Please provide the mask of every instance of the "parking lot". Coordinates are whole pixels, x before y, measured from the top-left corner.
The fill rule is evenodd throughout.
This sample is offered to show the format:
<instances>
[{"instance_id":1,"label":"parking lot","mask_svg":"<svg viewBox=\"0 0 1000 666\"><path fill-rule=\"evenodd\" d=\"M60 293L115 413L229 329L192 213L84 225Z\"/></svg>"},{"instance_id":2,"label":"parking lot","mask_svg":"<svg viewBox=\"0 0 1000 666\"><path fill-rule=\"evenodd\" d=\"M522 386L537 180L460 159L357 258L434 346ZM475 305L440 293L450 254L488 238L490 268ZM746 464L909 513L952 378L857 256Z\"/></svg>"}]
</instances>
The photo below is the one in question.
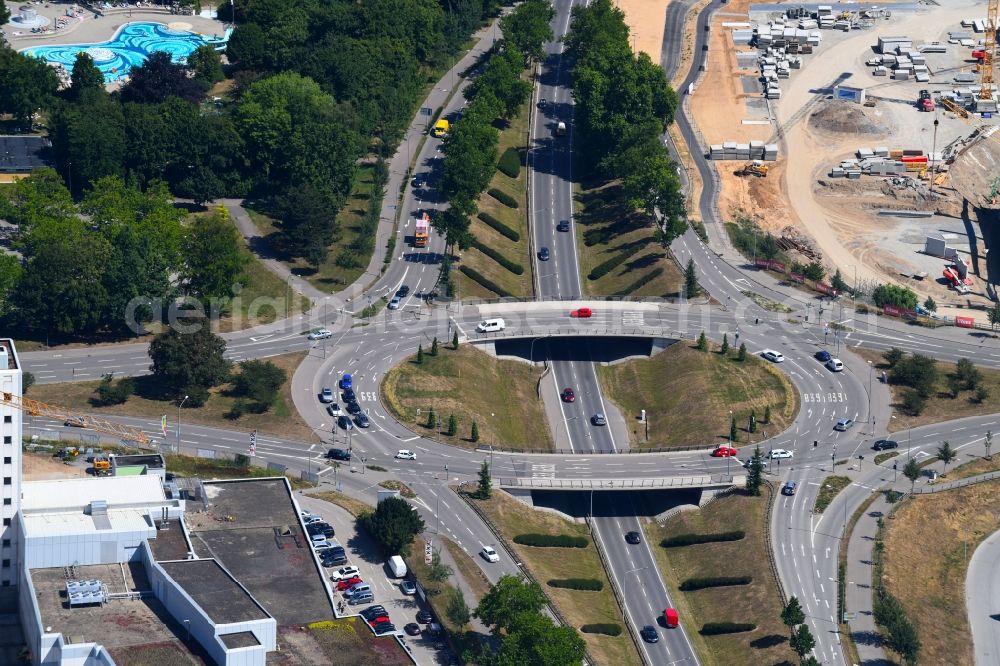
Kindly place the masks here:
<instances>
[{"instance_id":1,"label":"parking lot","mask_svg":"<svg viewBox=\"0 0 1000 666\"><path fill-rule=\"evenodd\" d=\"M406 595L400 589L401 579L391 578L379 554L378 547L367 535L356 530L353 516L337 505L303 494L295 494L300 508L321 517L336 530L334 539L348 551L348 565L358 566L360 578L372 588L374 603L385 607L391 621L402 635L406 646L420 665L451 664L451 656L444 642L429 635L426 624L420 624L421 634L415 637L403 634L404 628L407 624L416 622L417 611L431 609L420 602L416 595ZM336 592L336 583L329 578L340 566L325 568L325 579L334 591L334 597L338 603L338 615L356 614L373 604L353 606L344 603L343 610L339 610L339 603L344 600L342 594Z\"/></svg>"}]
</instances>

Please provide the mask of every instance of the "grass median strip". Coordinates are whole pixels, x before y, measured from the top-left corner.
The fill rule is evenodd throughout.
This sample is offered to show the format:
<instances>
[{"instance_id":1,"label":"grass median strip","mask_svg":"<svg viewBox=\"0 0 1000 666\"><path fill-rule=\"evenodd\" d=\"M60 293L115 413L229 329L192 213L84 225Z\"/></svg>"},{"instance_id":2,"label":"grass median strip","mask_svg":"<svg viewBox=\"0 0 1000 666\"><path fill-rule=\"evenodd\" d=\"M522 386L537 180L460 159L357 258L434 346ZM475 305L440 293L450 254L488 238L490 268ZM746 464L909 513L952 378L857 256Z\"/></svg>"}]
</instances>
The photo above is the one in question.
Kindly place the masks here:
<instances>
[{"instance_id":1,"label":"grass median strip","mask_svg":"<svg viewBox=\"0 0 1000 666\"><path fill-rule=\"evenodd\" d=\"M851 483L851 479L849 477L837 475L832 475L826 477L823 481L815 501L814 512L818 513L822 513L839 493Z\"/></svg>"}]
</instances>

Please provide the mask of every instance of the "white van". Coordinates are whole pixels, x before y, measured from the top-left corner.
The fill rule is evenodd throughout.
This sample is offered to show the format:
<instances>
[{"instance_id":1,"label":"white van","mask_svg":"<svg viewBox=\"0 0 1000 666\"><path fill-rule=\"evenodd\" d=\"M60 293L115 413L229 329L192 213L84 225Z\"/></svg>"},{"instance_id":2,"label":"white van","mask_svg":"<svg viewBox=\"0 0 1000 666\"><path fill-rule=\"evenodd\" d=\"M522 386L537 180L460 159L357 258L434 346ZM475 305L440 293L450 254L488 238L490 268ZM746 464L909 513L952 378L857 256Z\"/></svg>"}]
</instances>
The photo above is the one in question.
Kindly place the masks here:
<instances>
[{"instance_id":1,"label":"white van","mask_svg":"<svg viewBox=\"0 0 1000 666\"><path fill-rule=\"evenodd\" d=\"M492 319L485 319L477 325L477 332L495 332L504 330L505 326L505 321L501 318L496 318Z\"/></svg>"},{"instance_id":2,"label":"white van","mask_svg":"<svg viewBox=\"0 0 1000 666\"><path fill-rule=\"evenodd\" d=\"M407 567L401 556L395 555L390 557L387 563L389 569L394 578L402 578L406 576L407 572Z\"/></svg>"}]
</instances>

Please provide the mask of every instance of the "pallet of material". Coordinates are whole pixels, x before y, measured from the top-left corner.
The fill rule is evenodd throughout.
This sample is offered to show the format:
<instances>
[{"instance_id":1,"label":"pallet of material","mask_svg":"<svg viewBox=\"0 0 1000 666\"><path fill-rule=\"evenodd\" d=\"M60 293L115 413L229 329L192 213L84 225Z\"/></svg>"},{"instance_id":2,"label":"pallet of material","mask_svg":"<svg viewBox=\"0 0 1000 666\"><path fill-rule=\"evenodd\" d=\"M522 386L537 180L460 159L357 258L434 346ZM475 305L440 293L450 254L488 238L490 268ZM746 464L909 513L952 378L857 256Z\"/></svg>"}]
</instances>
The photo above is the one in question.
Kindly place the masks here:
<instances>
[{"instance_id":1,"label":"pallet of material","mask_svg":"<svg viewBox=\"0 0 1000 666\"><path fill-rule=\"evenodd\" d=\"M939 43L932 43L921 46L919 49L921 53L947 53L947 45Z\"/></svg>"},{"instance_id":2,"label":"pallet of material","mask_svg":"<svg viewBox=\"0 0 1000 666\"><path fill-rule=\"evenodd\" d=\"M888 68L881 66L877 66L879 67L875 67L872 73L873 76L886 76L888 73Z\"/></svg>"}]
</instances>

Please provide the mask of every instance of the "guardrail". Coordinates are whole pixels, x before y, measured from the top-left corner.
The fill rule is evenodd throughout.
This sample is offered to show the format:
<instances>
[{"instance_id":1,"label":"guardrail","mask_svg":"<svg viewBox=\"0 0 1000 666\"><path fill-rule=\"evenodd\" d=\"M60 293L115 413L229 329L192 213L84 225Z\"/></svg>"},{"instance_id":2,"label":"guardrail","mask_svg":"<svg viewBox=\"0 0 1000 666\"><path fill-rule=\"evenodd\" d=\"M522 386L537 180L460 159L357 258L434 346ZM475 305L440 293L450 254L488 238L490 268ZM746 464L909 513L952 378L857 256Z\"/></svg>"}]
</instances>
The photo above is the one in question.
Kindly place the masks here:
<instances>
[{"instance_id":1,"label":"guardrail","mask_svg":"<svg viewBox=\"0 0 1000 666\"><path fill-rule=\"evenodd\" d=\"M995 471L954 481L917 488L912 489L911 494L931 494L964 487L1000 478L1000 471Z\"/></svg>"},{"instance_id":2,"label":"guardrail","mask_svg":"<svg viewBox=\"0 0 1000 666\"><path fill-rule=\"evenodd\" d=\"M731 485L734 481L734 477L726 475L704 475L700 476L670 477L639 479L624 478L620 479L559 479L543 477L516 477L512 479L500 477L493 478L498 486L510 488L526 488L544 490L552 489L579 490L618 490L664 488L697 488L712 485Z\"/></svg>"},{"instance_id":3,"label":"guardrail","mask_svg":"<svg viewBox=\"0 0 1000 666\"><path fill-rule=\"evenodd\" d=\"M764 526L764 535L767 548L769 566L781 599L783 606L787 603L786 595L777 568L774 553L771 547L771 517L774 505L775 495L774 486L770 480L764 479L762 485L766 487L769 494Z\"/></svg>"},{"instance_id":4,"label":"guardrail","mask_svg":"<svg viewBox=\"0 0 1000 666\"><path fill-rule=\"evenodd\" d=\"M625 616L625 602L623 594L619 588L616 580L607 564L607 558L600 540L596 535L591 521L591 517L587 516L586 521L591 533L593 542L597 551L602 567L608 579L617 603L622 614L622 620L626 627L632 640L637 652L645 665L650 666L655 666L647 660L647 655L640 643L642 639L637 633L635 627L629 622Z\"/></svg>"},{"instance_id":5,"label":"guardrail","mask_svg":"<svg viewBox=\"0 0 1000 666\"><path fill-rule=\"evenodd\" d=\"M527 566L523 563L497 527L483 510L473 502L468 494L463 489L465 483L475 483L473 482L463 482L459 488L458 494L477 515L494 535L496 542L507 554L511 562L515 563L526 578L540 588L548 602L548 609L554 618L562 625L578 629L568 622L551 600L545 588L531 572ZM596 663L589 651L585 649L585 657L587 664L594 665Z\"/></svg>"},{"instance_id":6,"label":"guardrail","mask_svg":"<svg viewBox=\"0 0 1000 666\"><path fill-rule=\"evenodd\" d=\"M674 339L680 337L668 329L658 328L643 329L603 328L582 327L576 328L562 328L552 329L540 327L529 331L520 331L516 329L506 330L495 333L484 333L473 331L467 334L467 341L472 343L506 339L548 337L569 336L597 336L620 337L624 336L669 338Z\"/></svg>"},{"instance_id":7,"label":"guardrail","mask_svg":"<svg viewBox=\"0 0 1000 666\"><path fill-rule=\"evenodd\" d=\"M654 454L678 452L701 451L709 452L718 447L710 445L690 445L678 447L665 447L621 450L607 451L609 450L591 451L584 453L571 449L557 449L544 451L529 449L506 447L499 447L487 445L477 447L475 451L483 453L491 453L535 454L546 455L554 454L586 456L597 455Z\"/></svg>"}]
</instances>

